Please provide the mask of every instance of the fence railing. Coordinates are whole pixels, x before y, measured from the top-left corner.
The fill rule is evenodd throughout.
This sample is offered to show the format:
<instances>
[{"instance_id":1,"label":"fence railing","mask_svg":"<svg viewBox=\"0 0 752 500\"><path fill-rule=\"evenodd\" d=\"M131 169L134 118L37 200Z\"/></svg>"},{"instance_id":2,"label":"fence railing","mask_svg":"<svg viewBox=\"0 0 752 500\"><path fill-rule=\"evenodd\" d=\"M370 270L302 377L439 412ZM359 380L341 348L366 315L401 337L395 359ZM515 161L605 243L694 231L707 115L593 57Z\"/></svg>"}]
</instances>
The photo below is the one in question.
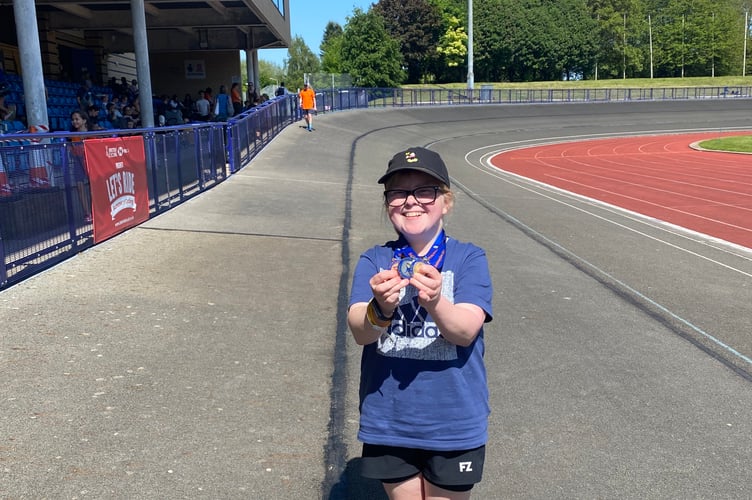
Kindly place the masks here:
<instances>
[{"instance_id":1,"label":"fence railing","mask_svg":"<svg viewBox=\"0 0 752 500\"><path fill-rule=\"evenodd\" d=\"M158 214L221 182L247 164L285 127L301 118L296 95L276 98L230 119L227 123L194 123L189 125L148 129L111 130L76 134L76 140L68 133L36 134L15 133L0 135L0 288L17 282L93 245L93 231L88 204L90 199L88 175L80 163L82 139L140 134L144 139L151 216ZM752 86L731 87L620 88L604 89L497 89L482 85L480 89L384 89L317 89L317 108L320 113L353 109L459 105L579 102L614 102L748 98L752 96Z\"/></svg>"},{"instance_id":2,"label":"fence railing","mask_svg":"<svg viewBox=\"0 0 752 500\"><path fill-rule=\"evenodd\" d=\"M11 285L85 249L94 244L90 202L91 198L89 179L83 163L83 140L139 134L143 137L147 172L150 212L152 217L221 182L252 158L293 119L290 99L267 102L235 118L232 125L223 123L207 123L147 129L110 130L77 134L73 137L70 133L30 134L25 133L0 135L0 265L0 287ZM252 139L250 148L237 145L238 141L230 130L244 130Z\"/></svg>"},{"instance_id":3,"label":"fence railing","mask_svg":"<svg viewBox=\"0 0 752 500\"><path fill-rule=\"evenodd\" d=\"M422 88L410 89L397 88L369 89L358 88L346 89L317 89L317 107L319 111L377 107L405 107L449 105L498 104L581 102L615 102L747 98L752 97L752 86L637 88L600 88L540 89L494 88L488 84L475 89Z\"/></svg>"}]
</instances>

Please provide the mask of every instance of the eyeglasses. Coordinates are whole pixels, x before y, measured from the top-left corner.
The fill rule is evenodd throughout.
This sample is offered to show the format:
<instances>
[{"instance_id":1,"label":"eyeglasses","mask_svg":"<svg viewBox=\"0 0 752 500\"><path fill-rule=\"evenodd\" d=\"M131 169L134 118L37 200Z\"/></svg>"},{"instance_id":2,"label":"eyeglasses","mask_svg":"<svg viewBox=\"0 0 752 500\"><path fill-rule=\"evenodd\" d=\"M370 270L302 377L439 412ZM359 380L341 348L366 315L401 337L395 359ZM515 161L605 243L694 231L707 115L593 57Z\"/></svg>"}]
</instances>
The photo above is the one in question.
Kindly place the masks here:
<instances>
[{"instance_id":1,"label":"eyeglasses","mask_svg":"<svg viewBox=\"0 0 752 500\"><path fill-rule=\"evenodd\" d=\"M384 193L385 199L389 207L401 207L406 203L408 198L412 195L417 202L422 205L429 205L434 203L440 190L440 186L423 186L412 190L386 190Z\"/></svg>"}]
</instances>

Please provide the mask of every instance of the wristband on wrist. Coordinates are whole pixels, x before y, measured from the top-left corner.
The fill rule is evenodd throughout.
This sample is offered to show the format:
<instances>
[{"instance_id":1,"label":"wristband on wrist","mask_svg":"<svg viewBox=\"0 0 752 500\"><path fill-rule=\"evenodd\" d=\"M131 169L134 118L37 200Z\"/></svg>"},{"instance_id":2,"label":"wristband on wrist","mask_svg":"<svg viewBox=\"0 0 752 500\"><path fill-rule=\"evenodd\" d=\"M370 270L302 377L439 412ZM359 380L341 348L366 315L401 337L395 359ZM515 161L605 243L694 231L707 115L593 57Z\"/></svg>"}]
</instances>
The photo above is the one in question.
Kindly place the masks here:
<instances>
[{"instance_id":1,"label":"wristband on wrist","mask_svg":"<svg viewBox=\"0 0 752 500\"><path fill-rule=\"evenodd\" d=\"M370 303L372 306L375 314L378 319L382 321L387 321L391 322L394 316L394 310L391 315L387 316L384 314L375 298L371 299Z\"/></svg>"},{"instance_id":2,"label":"wristband on wrist","mask_svg":"<svg viewBox=\"0 0 752 500\"><path fill-rule=\"evenodd\" d=\"M376 329L384 329L388 327L391 323L391 319L384 316L377 303L373 298L368 304L366 312L366 317L368 322Z\"/></svg>"}]
</instances>

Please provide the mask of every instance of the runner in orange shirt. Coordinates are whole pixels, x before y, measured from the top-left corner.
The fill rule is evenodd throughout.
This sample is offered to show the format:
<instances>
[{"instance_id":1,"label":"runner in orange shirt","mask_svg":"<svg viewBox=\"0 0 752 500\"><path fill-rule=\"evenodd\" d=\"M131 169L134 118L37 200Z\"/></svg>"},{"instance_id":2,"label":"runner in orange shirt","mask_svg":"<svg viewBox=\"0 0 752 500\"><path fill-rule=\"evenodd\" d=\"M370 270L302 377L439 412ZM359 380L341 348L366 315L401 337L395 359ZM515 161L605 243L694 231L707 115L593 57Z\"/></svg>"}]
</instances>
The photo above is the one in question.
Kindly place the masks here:
<instances>
[{"instance_id":1,"label":"runner in orange shirt","mask_svg":"<svg viewBox=\"0 0 752 500\"><path fill-rule=\"evenodd\" d=\"M310 87L308 83L305 83L303 89L299 93L300 106L303 112L303 116L306 122L308 131L313 131L312 122L313 116L311 112L316 110L316 99L314 90Z\"/></svg>"}]
</instances>

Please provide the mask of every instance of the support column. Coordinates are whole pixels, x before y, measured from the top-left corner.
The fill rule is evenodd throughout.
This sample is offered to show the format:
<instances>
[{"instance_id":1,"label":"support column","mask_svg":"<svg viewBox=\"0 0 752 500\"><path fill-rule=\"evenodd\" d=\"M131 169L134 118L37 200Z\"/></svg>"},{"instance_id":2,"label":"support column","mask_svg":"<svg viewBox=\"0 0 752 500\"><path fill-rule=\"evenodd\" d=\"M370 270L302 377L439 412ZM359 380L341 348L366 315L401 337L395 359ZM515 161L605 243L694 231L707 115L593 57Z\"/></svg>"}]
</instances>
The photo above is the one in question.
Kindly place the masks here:
<instances>
[{"instance_id":1,"label":"support column","mask_svg":"<svg viewBox=\"0 0 752 500\"><path fill-rule=\"evenodd\" d=\"M23 76L24 99L26 111L27 125L43 125L49 127L49 121L47 111L45 89L35 4L34 0L13 0L18 44Z\"/></svg>"},{"instance_id":2,"label":"support column","mask_svg":"<svg viewBox=\"0 0 752 500\"><path fill-rule=\"evenodd\" d=\"M135 46L137 76L139 87L139 98L141 109L141 121L144 128L154 128L154 113L153 106L147 34L145 14L145 9L144 0L131 0L133 34Z\"/></svg>"}]
</instances>

